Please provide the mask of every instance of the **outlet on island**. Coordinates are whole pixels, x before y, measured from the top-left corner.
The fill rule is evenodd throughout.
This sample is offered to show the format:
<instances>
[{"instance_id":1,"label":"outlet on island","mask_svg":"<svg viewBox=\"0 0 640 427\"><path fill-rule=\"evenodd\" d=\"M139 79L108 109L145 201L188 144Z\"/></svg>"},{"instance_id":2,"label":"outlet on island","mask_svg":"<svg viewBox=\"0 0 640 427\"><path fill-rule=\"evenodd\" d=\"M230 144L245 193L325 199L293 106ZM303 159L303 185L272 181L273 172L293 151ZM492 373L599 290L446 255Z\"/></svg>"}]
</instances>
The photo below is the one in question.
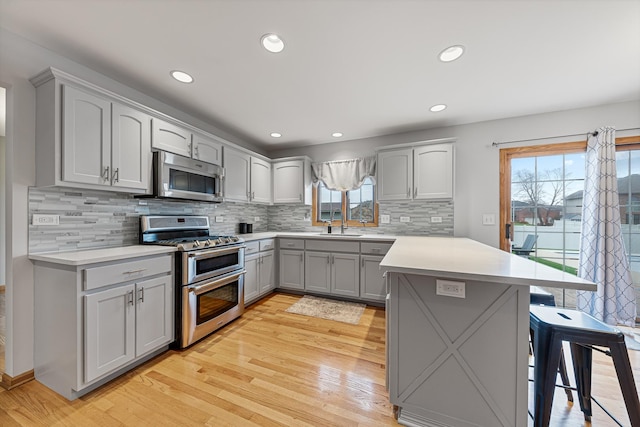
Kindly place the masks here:
<instances>
[{"instance_id":1,"label":"outlet on island","mask_svg":"<svg viewBox=\"0 0 640 427\"><path fill-rule=\"evenodd\" d=\"M410 217L408 216L400 216L400 222L403 223L407 223L411 222Z\"/></svg>"}]
</instances>

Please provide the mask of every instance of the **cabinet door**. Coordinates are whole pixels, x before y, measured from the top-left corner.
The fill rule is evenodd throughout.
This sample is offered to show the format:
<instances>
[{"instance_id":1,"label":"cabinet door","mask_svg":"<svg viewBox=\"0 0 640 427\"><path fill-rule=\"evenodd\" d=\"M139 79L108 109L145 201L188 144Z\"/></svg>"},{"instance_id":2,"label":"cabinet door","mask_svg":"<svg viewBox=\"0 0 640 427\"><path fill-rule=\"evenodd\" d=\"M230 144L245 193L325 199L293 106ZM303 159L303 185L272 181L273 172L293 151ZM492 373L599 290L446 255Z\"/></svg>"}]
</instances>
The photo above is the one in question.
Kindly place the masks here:
<instances>
[{"instance_id":1,"label":"cabinet door","mask_svg":"<svg viewBox=\"0 0 640 427\"><path fill-rule=\"evenodd\" d=\"M300 160L277 162L273 164L273 203L299 203L303 202L304 168L304 161Z\"/></svg>"},{"instance_id":2,"label":"cabinet door","mask_svg":"<svg viewBox=\"0 0 640 427\"><path fill-rule=\"evenodd\" d=\"M249 201L250 155L233 149L226 148L224 152L224 161L225 175L224 188L225 186L224 197L226 200L241 201Z\"/></svg>"},{"instance_id":3,"label":"cabinet door","mask_svg":"<svg viewBox=\"0 0 640 427\"><path fill-rule=\"evenodd\" d=\"M111 171L110 167L111 159L111 102L73 87L64 85L63 89L62 172L62 180L70 182L104 185L110 185Z\"/></svg>"},{"instance_id":4,"label":"cabinet door","mask_svg":"<svg viewBox=\"0 0 640 427\"><path fill-rule=\"evenodd\" d=\"M173 299L174 291L172 274L136 283L136 357L140 356L171 342L174 336L173 331L174 318L173 313Z\"/></svg>"},{"instance_id":5,"label":"cabinet door","mask_svg":"<svg viewBox=\"0 0 640 427\"><path fill-rule=\"evenodd\" d=\"M304 251L294 250L279 250L279 286L281 287L304 290L305 269L304 262Z\"/></svg>"},{"instance_id":6,"label":"cabinet door","mask_svg":"<svg viewBox=\"0 0 640 427\"><path fill-rule=\"evenodd\" d=\"M260 254L259 279L259 290L261 296L269 292L275 288L275 280L274 257L274 251L268 251Z\"/></svg>"},{"instance_id":7,"label":"cabinet door","mask_svg":"<svg viewBox=\"0 0 640 427\"><path fill-rule=\"evenodd\" d=\"M245 257L245 269L246 271L244 279L244 297L245 305L251 302L256 299L259 295L259 286L258 277L259 273L258 269L259 261L259 254L249 256Z\"/></svg>"},{"instance_id":8,"label":"cabinet door","mask_svg":"<svg viewBox=\"0 0 640 427\"><path fill-rule=\"evenodd\" d=\"M85 382L89 382L127 364L135 358L135 292L134 285L130 284L84 296L85 310L84 341L85 345L84 372Z\"/></svg>"},{"instance_id":9,"label":"cabinet door","mask_svg":"<svg viewBox=\"0 0 640 427\"><path fill-rule=\"evenodd\" d=\"M360 297L364 299L379 301L384 301L386 296L385 281L383 277L383 272L378 268L383 256L366 255L361 255L360 289Z\"/></svg>"},{"instance_id":10,"label":"cabinet door","mask_svg":"<svg viewBox=\"0 0 640 427\"><path fill-rule=\"evenodd\" d=\"M316 292L329 293L331 289L331 253L325 252L313 252L307 251L305 255L305 290Z\"/></svg>"},{"instance_id":11,"label":"cabinet door","mask_svg":"<svg viewBox=\"0 0 640 427\"><path fill-rule=\"evenodd\" d=\"M251 157L251 201L262 203L272 203L271 186L271 164L267 161Z\"/></svg>"},{"instance_id":12,"label":"cabinet door","mask_svg":"<svg viewBox=\"0 0 640 427\"><path fill-rule=\"evenodd\" d=\"M166 151L187 157L191 157L191 132L185 129L157 118L152 118L152 147L156 149Z\"/></svg>"},{"instance_id":13,"label":"cabinet door","mask_svg":"<svg viewBox=\"0 0 640 427\"><path fill-rule=\"evenodd\" d=\"M413 149L407 149L388 151L378 153L378 170L377 174L378 192L378 196L379 200L406 200L412 198L413 176Z\"/></svg>"},{"instance_id":14,"label":"cabinet door","mask_svg":"<svg viewBox=\"0 0 640 427\"><path fill-rule=\"evenodd\" d=\"M111 164L111 182L113 186L120 187L150 190L150 163L151 159L150 132L150 116L126 106L113 103L112 108L112 141Z\"/></svg>"},{"instance_id":15,"label":"cabinet door","mask_svg":"<svg viewBox=\"0 0 640 427\"><path fill-rule=\"evenodd\" d=\"M333 253L331 256L331 265L332 269L331 278L331 293L334 294L354 297L358 297L360 284L359 279L359 254L351 254Z\"/></svg>"},{"instance_id":16,"label":"cabinet door","mask_svg":"<svg viewBox=\"0 0 640 427\"><path fill-rule=\"evenodd\" d=\"M193 146L193 158L209 163L222 166L222 144L214 140L199 134L193 134Z\"/></svg>"},{"instance_id":17,"label":"cabinet door","mask_svg":"<svg viewBox=\"0 0 640 427\"><path fill-rule=\"evenodd\" d=\"M452 144L436 144L415 148L414 153L414 199L445 199L453 197L453 148Z\"/></svg>"}]
</instances>

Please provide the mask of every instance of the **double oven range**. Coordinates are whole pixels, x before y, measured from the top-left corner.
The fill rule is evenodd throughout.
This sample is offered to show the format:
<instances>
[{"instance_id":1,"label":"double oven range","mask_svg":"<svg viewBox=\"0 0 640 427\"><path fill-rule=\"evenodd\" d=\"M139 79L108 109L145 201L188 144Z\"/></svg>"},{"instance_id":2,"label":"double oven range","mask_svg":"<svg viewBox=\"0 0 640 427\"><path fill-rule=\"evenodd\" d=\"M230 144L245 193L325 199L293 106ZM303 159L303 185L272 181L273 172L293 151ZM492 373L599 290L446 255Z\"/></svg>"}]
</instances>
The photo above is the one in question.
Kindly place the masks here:
<instances>
[{"instance_id":1,"label":"double oven range","mask_svg":"<svg viewBox=\"0 0 640 427\"><path fill-rule=\"evenodd\" d=\"M176 319L176 347L183 348L188 346L242 315L244 311L244 241L236 236L226 236L210 235L208 216L140 216L140 243L145 244L167 245L177 247L175 270L176 291L175 295L176 303L175 307Z\"/></svg>"}]
</instances>

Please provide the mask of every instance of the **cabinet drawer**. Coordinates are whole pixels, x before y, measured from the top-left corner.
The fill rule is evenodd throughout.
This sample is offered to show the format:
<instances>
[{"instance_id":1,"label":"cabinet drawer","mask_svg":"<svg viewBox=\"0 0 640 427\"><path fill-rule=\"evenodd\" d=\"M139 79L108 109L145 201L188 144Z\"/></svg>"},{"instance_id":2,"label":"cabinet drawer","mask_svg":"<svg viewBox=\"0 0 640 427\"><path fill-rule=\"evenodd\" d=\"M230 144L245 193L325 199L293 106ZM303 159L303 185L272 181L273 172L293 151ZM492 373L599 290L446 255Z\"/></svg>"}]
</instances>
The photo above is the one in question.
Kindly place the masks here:
<instances>
[{"instance_id":1,"label":"cabinet drawer","mask_svg":"<svg viewBox=\"0 0 640 427\"><path fill-rule=\"evenodd\" d=\"M356 241L350 241L310 240L306 240L306 250L314 250L336 252L351 252L358 253L360 249L360 243Z\"/></svg>"},{"instance_id":2,"label":"cabinet drawer","mask_svg":"<svg viewBox=\"0 0 640 427\"><path fill-rule=\"evenodd\" d=\"M84 289L89 290L112 284L120 283L139 279L145 277L172 271L172 255L163 255L163 256L141 259L93 268L88 268L84 270Z\"/></svg>"},{"instance_id":3,"label":"cabinet drawer","mask_svg":"<svg viewBox=\"0 0 640 427\"><path fill-rule=\"evenodd\" d=\"M384 255L388 252L393 243L385 242L361 242L361 253L365 254Z\"/></svg>"},{"instance_id":4,"label":"cabinet drawer","mask_svg":"<svg viewBox=\"0 0 640 427\"><path fill-rule=\"evenodd\" d=\"M303 250L305 247L304 240L296 239L289 239L281 238L280 241L280 248L283 249L296 249Z\"/></svg>"},{"instance_id":5,"label":"cabinet drawer","mask_svg":"<svg viewBox=\"0 0 640 427\"><path fill-rule=\"evenodd\" d=\"M260 247L259 241L252 241L250 242L246 242L245 255L253 254L258 252Z\"/></svg>"},{"instance_id":6,"label":"cabinet drawer","mask_svg":"<svg viewBox=\"0 0 640 427\"><path fill-rule=\"evenodd\" d=\"M275 243L274 244L274 239L264 239L266 240L261 240L259 243L259 250L261 251L265 251L274 249Z\"/></svg>"}]
</instances>

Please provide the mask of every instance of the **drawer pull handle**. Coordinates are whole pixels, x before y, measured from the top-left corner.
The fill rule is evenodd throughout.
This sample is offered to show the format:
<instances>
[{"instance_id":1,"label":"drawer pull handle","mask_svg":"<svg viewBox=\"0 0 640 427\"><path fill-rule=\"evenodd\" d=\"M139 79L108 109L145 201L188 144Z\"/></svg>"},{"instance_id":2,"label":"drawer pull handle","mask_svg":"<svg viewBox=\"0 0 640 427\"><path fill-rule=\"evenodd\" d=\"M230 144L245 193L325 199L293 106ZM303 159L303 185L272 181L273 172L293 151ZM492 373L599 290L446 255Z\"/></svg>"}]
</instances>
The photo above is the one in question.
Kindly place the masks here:
<instances>
[{"instance_id":1,"label":"drawer pull handle","mask_svg":"<svg viewBox=\"0 0 640 427\"><path fill-rule=\"evenodd\" d=\"M292 247L290 246L294 246L294 243L287 243L287 246Z\"/></svg>"},{"instance_id":2,"label":"drawer pull handle","mask_svg":"<svg viewBox=\"0 0 640 427\"><path fill-rule=\"evenodd\" d=\"M124 274L130 275L133 274L137 274L147 270L146 268L142 268L144 269L132 270L126 271L121 274Z\"/></svg>"}]
</instances>

